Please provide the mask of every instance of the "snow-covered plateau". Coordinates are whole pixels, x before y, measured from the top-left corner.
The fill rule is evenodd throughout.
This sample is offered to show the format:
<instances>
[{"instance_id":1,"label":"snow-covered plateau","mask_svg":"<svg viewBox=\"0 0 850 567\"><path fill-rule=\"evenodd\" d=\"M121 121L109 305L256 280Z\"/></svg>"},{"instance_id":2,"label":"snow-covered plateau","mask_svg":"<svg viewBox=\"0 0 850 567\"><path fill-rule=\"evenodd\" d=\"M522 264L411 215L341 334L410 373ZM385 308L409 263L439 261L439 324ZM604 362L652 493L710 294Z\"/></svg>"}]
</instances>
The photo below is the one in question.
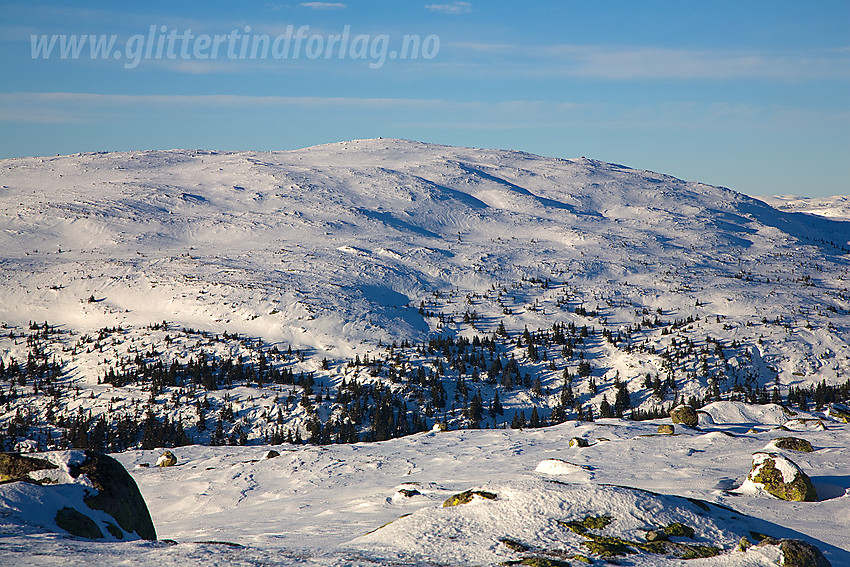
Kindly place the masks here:
<instances>
[{"instance_id":1,"label":"snow-covered plateau","mask_svg":"<svg viewBox=\"0 0 850 567\"><path fill-rule=\"evenodd\" d=\"M606 535L635 543L647 531L681 522L697 530L670 553L617 556L623 564L667 565L704 544L725 551L717 557L690 560L696 565L772 565L779 557L774 545L733 552L747 531L815 542L835 565L849 565L847 427L824 413L830 403L850 400L850 218L845 198L751 198L735 191L590 159L557 159L510 151L448 147L405 140L373 139L282 152L142 151L1 160L0 177L0 450L46 451L82 447L114 453L131 471L147 499L159 536L179 543L89 543L43 533L25 521L3 516L3 562L78 561L225 564L373 564L486 565L538 556L569 563ZM769 429L796 420L817 451L792 458L820 488L821 502L787 503L743 486L755 452L771 451ZM683 402L705 410L700 428L655 435L670 408ZM443 500L468 488L495 496L444 509ZM165 446L179 455L178 467L133 468L141 462L154 464ZM721 504L708 511L676 495ZM282 452L276 459L261 459L270 444ZM568 447L576 436L590 439L590 447ZM594 516L593 529L572 523Z\"/></svg>"}]
</instances>

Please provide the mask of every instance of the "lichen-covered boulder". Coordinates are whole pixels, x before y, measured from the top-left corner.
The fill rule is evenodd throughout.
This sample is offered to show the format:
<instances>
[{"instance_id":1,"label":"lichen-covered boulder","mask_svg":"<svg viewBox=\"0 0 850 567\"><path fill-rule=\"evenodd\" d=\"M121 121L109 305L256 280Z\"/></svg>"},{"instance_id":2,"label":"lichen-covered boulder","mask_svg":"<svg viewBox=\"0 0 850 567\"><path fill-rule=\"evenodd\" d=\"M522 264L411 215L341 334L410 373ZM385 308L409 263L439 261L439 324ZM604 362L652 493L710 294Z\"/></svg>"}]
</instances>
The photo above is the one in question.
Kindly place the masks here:
<instances>
[{"instance_id":1,"label":"lichen-covered boulder","mask_svg":"<svg viewBox=\"0 0 850 567\"><path fill-rule=\"evenodd\" d=\"M670 435L674 434L675 429L673 425L669 424L662 424L658 426L657 432L660 434Z\"/></svg>"},{"instance_id":2,"label":"lichen-covered boulder","mask_svg":"<svg viewBox=\"0 0 850 567\"><path fill-rule=\"evenodd\" d=\"M41 470L55 469L59 466L45 459L27 456L17 453L0 453L0 483L20 481L33 482L37 481L29 475L30 473Z\"/></svg>"},{"instance_id":3,"label":"lichen-covered boulder","mask_svg":"<svg viewBox=\"0 0 850 567\"><path fill-rule=\"evenodd\" d=\"M280 456L280 454L277 450L270 449L264 454L263 458L266 459L270 459L275 458Z\"/></svg>"},{"instance_id":4,"label":"lichen-covered boulder","mask_svg":"<svg viewBox=\"0 0 850 567\"><path fill-rule=\"evenodd\" d=\"M747 480L777 498L790 501L818 501L816 490L808 476L794 463L782 455L771 453L760 452L753 455L752 464L752 469L748 476Z\"/></svg>"},{"instance_id":5,"label":"lichen-covered boulder","mask_svg":"<svg viewBox=\"0 0 850 567\"><path fill-rule=\"evenodd\" d=\"M161 467L168 467L173 466L177 464L177 458L172 451L166 450L159 457L156 462L156 466Z\"/></svg>"},{"instance_id":6,"label":"lichen-covered boulder","mask_svg":"<svg viewBox=\"0 0 850 567\"><path fill-rule=\"evenodd\" d=\"M810 442L804 439L793 437L779 437L771 442L770 446L780 449L791 450L801 452L813 452L814 450Z\"/></svg>"},{"instance_id":7,"label":"lichen-covered boulder","mask_svg":"<svg viewBox=\"0 0 850 567\"><path fill-rule=\"evenodd\" d=\"M801 540L785 539L778 540L771 537L767 537L760 541L756 547L777 546L780 548L781 554L780 564L784 567L832 567L831 564L817 547L807 542Z\"/></svg>"},{"instance_id":8,"label":"lichen-covered boulder","mask_svg":"<svg viewBox=\"0 0 850 567\"><path fill-rule=\"evenodd\" d=\"M574 437L569 440L569 447L587 447L590 445L586 439L579 437Z\"/></svg>"},{"instance_id":9,"label":"lichen-covered boulder","mask_svg":"<svg viewBox=\"0 0 850 567\"><path fill-rule=\"evenodd\" d=\"M691 406L685 405L681 405L674 408L670 411L670 415L671 419L674 424L681 424L690 427L698 427L699 419L696 411Z\"/></svg>"},{"instance_id":10,"label":"lichen-covered boulder","mask_svg":"<svg viewBox=\"0 0 850 567\"><path fill-rule=\"evenodd\" d=\"M449 498L443 503L442 507L451 507L466 504L478 498L488 500L494 500L498 497L495 493L479 490L468 490L454 495Z\"/></svg>"}]
</instances>

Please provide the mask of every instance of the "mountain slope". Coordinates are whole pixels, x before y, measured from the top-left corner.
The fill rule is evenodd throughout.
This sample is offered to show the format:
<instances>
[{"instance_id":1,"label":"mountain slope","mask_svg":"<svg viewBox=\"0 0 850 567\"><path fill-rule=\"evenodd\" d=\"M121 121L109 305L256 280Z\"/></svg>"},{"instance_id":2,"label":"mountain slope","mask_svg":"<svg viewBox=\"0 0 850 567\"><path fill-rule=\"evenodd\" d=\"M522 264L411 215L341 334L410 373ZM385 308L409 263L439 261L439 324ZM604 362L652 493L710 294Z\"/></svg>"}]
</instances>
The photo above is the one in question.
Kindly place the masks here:
<instances>
[{"instance_id":1,"label":"mountain slope","mask_svg":"<svg viewBox=\"0 0 850 567\"><path fill-rule=\"evenodd\" d=\"M612 403L623 383L632 395L630 406L646 409L705 394L767 396L773 387L788 402L793 388L820 383L842 385L850 372L848 266L850 222L781 211L733 191L588 159L562 160L518 152L447 147L402 140L375 140L338 143L288 152L149 151L16 159L0 162L0 318L14 336L0 337L0 359L24 362L32 353L32 321L48 322L54 332L39 344L41 360L60 359L64 384L85 389L53 410L63 415L80 406L99 416L114 408L139 416L128 404L150 399L155 417L179 417L187 429L197 427L194 404L211 395L213 411L230 404L247 420L248 438L262 438L268 431L254 426L260 415L282 415L277 403L255 399L298 395L297 390L264 390L262 376L228 398L192 387L180 378L153 391L128 384L100 384L111 368L124 369L133 361L187 364L205 347L214 360L240 356L256 366L265 352L275 366L309 374L333 398L343 379L394 383L395 365L349 366L355 356L388 361L387 346L396 343L405 396L420 411L429 388L405 382L419 368L438 368L433 351L415 349L430 337L495 337L501 342L461 370L457 350L445 350L444 389L426 418L461 426L477 388L485 407L499 391L509 411L480 421L494 426L536 406L550 419L567 373L572 376L575 402L564 406L568 418L583 407ZM492 369L496 353L500 375L466 391L459 378ZM290 405L280 423L305 423L309 413ZM50 402L42 399L30 421L44 423ZM273 345L298 352L284 359L261 350ZM37 394L30 376L15 394ZM322 422L340 408L326 405L318 409ZM188 405L167 402L173 386ZM179 331L184 327L217 335L220 340ZM512 377L503 368L514 358L519 366ZM13 420L18 406L10 406L1 420ZM506 335L493 335L503 323Z\"/></svg>"}]
</instances>

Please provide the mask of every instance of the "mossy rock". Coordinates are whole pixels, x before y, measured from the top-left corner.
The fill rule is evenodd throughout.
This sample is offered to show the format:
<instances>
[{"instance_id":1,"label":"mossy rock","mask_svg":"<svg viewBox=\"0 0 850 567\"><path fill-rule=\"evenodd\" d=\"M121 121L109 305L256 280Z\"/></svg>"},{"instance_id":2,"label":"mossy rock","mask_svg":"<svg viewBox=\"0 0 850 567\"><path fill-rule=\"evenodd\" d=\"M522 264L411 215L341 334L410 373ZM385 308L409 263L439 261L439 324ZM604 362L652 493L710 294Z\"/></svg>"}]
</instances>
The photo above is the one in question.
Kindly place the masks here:
<instances>
[{"instance_id":1,"label":"mossy rock","mask_svg":"<svg viewBox=\"0 0 850 567\"><path fill-rule=\"evenodd\" d=\"M609 516L588 516L581 520L558 521L559 524L568 528L575 533L583 535L590 529L603 529L609 525L613 520L613 518Z\"/></svg>"},{"instance_id":2,"label":"mossy rock","mask_svg":"<svg viewBox=\"0 0 850 567\"><path fill-rule=\"evenodd\" d=\"M674 426L670 424L662 424L658 426L657 432L660 434L673 435L675 431Z\"/></svg>"},{"instance_id":3,"label":"mossy rock","mask_svg":"<svg viewBox=\"0 0 850 567\"><path fill-rule=\"evenodd\" d=\"M649 542L660 542L669 540L669 535L662 530L650 530L646 532L645 539Z\"/></svg>"},{"instance_id":4,"label":"mossy rock","mask_svg":"<svg viewBox=\"0 0 850 567\"><path fill-rule=\"evenodd\" d=\"M49 469L58 469L56 465L47 460L43 459L26 456L18 453L0 453L0 483L20 481L34 482L29 475L32 472Z\"/></svg>"},{"instance_id":5,"label":"mossy rock","mask_svg":"<svg viewBox=\"0 0 850 567\"><path fill-rule=\"evenodd\" d=\"M772 453L755 453L753 457L753 467L748 477L752 482L761 484L768 493L781 499L789 501L818 501L817 493L809 477L792 461L780 455ZM783 471L793 471L793 478L788 482L784 477Z\"/></svg>"},{"instance_id":6,"label":"mossy rock","mask_svg":"<svg viewBox=\"0 0 850 567\"><path fill-rule=\"evenodd\" d=\"M810 442L804 439L793 437L779 437L772 442L774 446L780 449L790 450L802 452L813 452L814 450Z\"/></svg>"},{"instance_id":7,"label":"mossy rock","mask_svg":"<svg viewBox=\"0 0 850 567\"><path fill-rule=\"evenodd\" d=\"M469 503L477 496L484 499L491 500L495 500L498 496L494 493L478 490L469 490L456 494L450 497L443 503L442 507L450 507Z\"/></svg>"},{"instance_id":8,"label":"mossy rock","mask_svg":"<svg viewBox=\"0 0 850 567\"><path fill-rule=\"evenodd\" d=\"M508 538L502 538L498 541L509 549L516 552L526 552L530 550L530 547L522 543L512 539Z\"/></svg>"},{"instance_id":9,"label":"mossy rock","mask_svg":"<svg viewBox=\"0 0 850 567\"><path fill-rule=\"evenodd\" d=\"M166 450L162 454L158 459L155 465L161 467L166 467L175 466L177 463L177 458L172 451Z\"/></svg>"},{"instance_id":10,"label":"mossy rock","mask_svg":"<svg viewBox=\"0 0 850 567\"><path fill-rule=\"evenodd\" d=\"M71 507L64 507L56 513L55 520L58 526L73 535L84 538L91 539L103 539L104 536L97 523L88 516Z\"/></svg>"},{"instance_id":11,"label":"mossy rock","mask_svg":"<svg viewBox=\"0 0 850 567\"><path fill-rule=\"evenodd\" d=\"M585 439L580 437L574 437L569 440L569 447L577 447L581 448L589 446L589 442Z\"/></svg>"},{"instance_id":12,"label":"mossy rock","mask_svg":"<svg viewBox=\"0 0 850 567\"><path fill-rule=\"evenodd\" d=\"M664 527L663 532L670 537L685 537L693 540L696 531L691 527L678 522L674 522Z\"/></svg>"},{"instance_id":13,"label":"mossy rock","mask_svg":"<svg viewBox=\"0 0 850 567\"><path fill-rule=\"evenodd\" d=\"M590 540L582 543L590 552L603 558L638 554L632 547L634 543L618 537L595 535L597 534L584 533L583 536Z\"/></svg>"},{"instance_id":14,"label":"mossy rock","mask_svg":"<svg viewBox=\"0 0 850 567\"><path fill-rule=\"evenodd\" d=\"M156 532L145 502L134 480L119 462L110 456L95 451L85 451L86 459L82 464L70 467L71 475L75 478L84 473L98 493L84 497L85 503L92 509L103 511L113 517L124 532L135 533L143 539L156 540Z\"/></svg>"},{"instance_id":15,"label":"mossy rock","mask_svg":"<svg viewBox=\"0 0 850 567\"><path fill-rule=\"evenodd\" d=\"M781 541L780 546L783 556L783 567L831 567L831 564L819 549L813 545L803 541L786 539Z\"/></svg>"},{"instance_id":16,"label":"mossy rock","mask_svg":"<svg viewBox=\"0 0 850 567\"><path fill-rule=\"evenodd\" d=\"M691 406L685 405L680 405L670 411L670 415L671 419L674 424L680 424L694 428L698 426L698 414Z\"/></svg>"},{"instance_id":17,"label":"mossy rock","mask_svg":"<svg viewBox=\"0 0 850 567\"><path fill-rule=\"evenodd\" d=\"M679 544L683 552L679 557L684 560L706 558L717 556L722 553L722 549L712 546L701 545Z\"/></svg>"},{"instance_id":18,"label":"mossy rock","mask_svg":"<svg viewBox=\"0 0 850 567\"><path fill-rule=\"evenodd\" d=\"M779 546L782 555L781 564L785 567L832 567L831 564L817 547L807 542L801 540L785 539L780 540L770 537L764 537L756 547L762 547L768 545Z\"/></svg>"}]
</instances>

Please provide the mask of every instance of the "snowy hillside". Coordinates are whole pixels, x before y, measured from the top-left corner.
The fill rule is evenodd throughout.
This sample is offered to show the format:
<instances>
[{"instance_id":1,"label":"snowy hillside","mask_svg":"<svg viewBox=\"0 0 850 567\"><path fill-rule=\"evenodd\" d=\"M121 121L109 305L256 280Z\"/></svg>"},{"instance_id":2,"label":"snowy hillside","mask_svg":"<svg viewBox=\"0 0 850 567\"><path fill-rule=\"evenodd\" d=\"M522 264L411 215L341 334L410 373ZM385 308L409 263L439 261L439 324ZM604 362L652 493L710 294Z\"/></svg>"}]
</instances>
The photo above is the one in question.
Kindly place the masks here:
<instances>
[{"instance_id":1,"label":"snowy hillside","mask_svg":"<svg viewBox=\"0 0 850 567\"><path fill-rule=\"evenodd\" d=\"M286 152L148 151L15 159L0 162L0 344L0 419L8 446L27 438L44 448L75 443L115 449L192 441L235 443L307 439L322 442L382 439L428 429L439 420L452 428L539 425L577 418L659 411L683 400L699 405L721 398L818 406L850 395L850 292L850 222L779 210L733 191L588 159L563 160L517 152L446 147L409 141L380 139L339 143Z\"/></svg>"},{"instance_id":2,"label":"snowy hillside","mask_svg":"<svg viewBox=\"0 0 850 567\"><path fill-rule=\"evenodd\" d=\"M635 422L613 419L587 423L570 422L546 429L429 432L379 443L324 446L274 446L279 456L267 458L270 446L174 448L178 465L166 468L153 467L161 451L131 451L115 455L133 475L148 504L161 542L92 542L48 532L34 508L0 515L0 564L9 565L265 565L373 566L378 565L587 565L687 566L696 567L776 567L782 556L778 545L755 545L765 536L803 540L819 547L834 567L850 565L850 518L847 514L850 484L850 427L820 414L791 414L779 407L716 402L707 406L699 430L676 425L676 435L656 435L658 425L671 420ZM818 494L818 502L787 502L759 492L738 491L749 471L753 453L766 450L784 454L810 475ZM812 453L777 449L775 439L785 436L804 438L814 447ZM468 490L481 492L468 503L446 508L442 503ZM0 485L0 504L14 497L13 485ZM671 537L651 540L650 532L667 529ZM588 440L588 447L568 446L574 436ZM742 537L753 546L739 550ZM681 557L707 557L682 561Z\"/></svg>"},{"instance_id":3,"label":"snowy hillside","mask_svg":"<svg viewBox=\"0 0 850 567\"><path fill-rule=\"evenodd\" d=\"M760 199L781 211L790 212L799 212L812 214L835 219L846 220L850 219L850 197L846 196L818 197L783 196L773 196L769 197L760 197Z\"/></svg>"}]
</instances>

